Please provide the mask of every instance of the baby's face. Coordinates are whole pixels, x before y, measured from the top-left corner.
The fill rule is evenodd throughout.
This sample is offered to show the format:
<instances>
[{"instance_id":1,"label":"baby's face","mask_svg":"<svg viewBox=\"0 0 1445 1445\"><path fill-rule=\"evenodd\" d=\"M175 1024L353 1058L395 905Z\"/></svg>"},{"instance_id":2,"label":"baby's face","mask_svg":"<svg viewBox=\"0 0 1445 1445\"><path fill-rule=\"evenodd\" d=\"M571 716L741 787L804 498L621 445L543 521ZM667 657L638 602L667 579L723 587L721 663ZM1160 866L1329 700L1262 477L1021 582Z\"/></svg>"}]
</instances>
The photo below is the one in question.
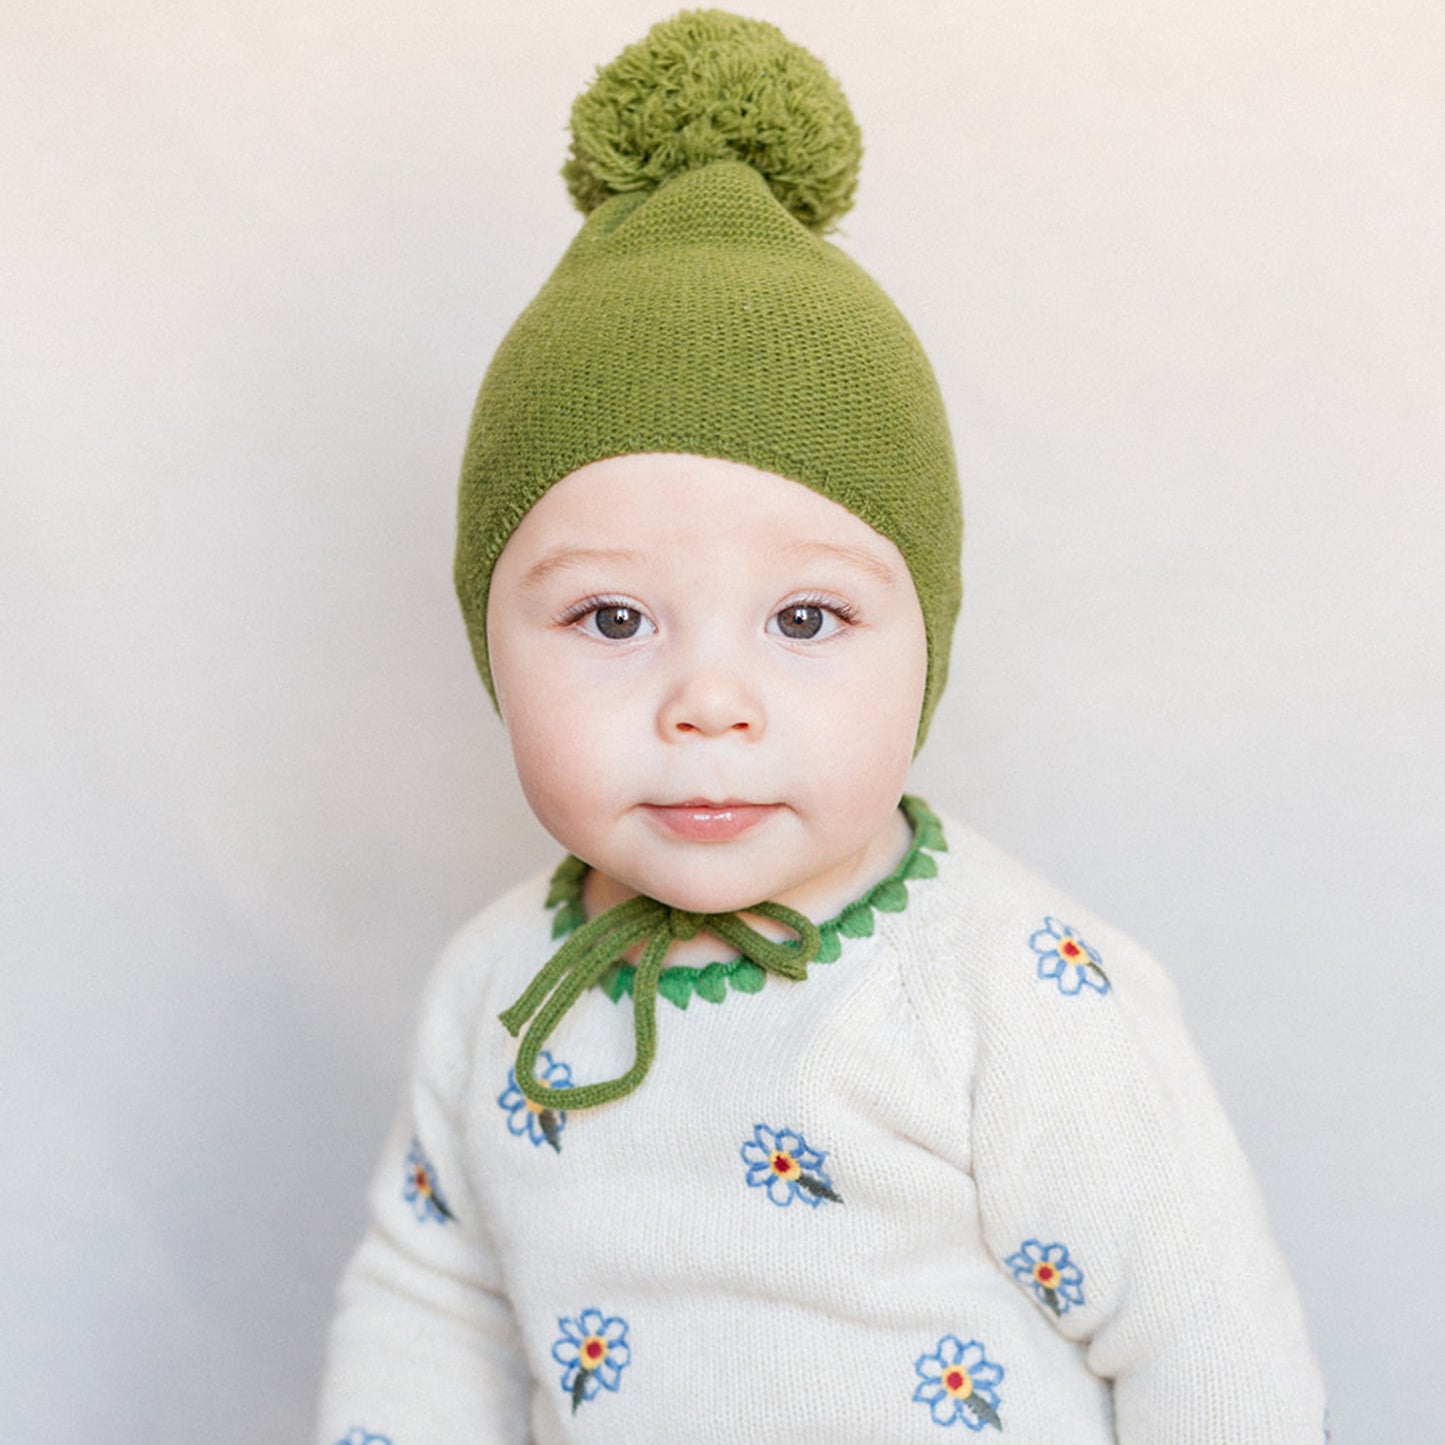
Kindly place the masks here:
<instances>
[{"instance_id":1,"label":"baby's face","mask_svg":"<svg viewBox=\"0 0 1445 1445\"><path fill-rule=\"evenodd\" d=\"M648 454L593 462L553 486L522 521L498 560L488 593L488 642L495 685L524 793L544 828L613 885L693 912L725 911L772 899L805 908L890 849L915 740L926 678L925 624L910 575L898 548L844 508L801 485L741 464L689 456Z\"/></svg>"}]
</instances>

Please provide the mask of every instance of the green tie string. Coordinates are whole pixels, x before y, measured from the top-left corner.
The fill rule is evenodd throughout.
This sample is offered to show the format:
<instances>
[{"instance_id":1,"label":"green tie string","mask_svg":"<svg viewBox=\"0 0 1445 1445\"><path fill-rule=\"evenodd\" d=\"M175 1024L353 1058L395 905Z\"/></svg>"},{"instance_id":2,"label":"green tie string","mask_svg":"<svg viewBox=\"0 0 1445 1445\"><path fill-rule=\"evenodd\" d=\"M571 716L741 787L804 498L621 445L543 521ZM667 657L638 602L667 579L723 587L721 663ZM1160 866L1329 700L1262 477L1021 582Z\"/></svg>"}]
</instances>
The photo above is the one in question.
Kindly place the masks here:
<instances>
[{"instance_id":1,"label":"green tie string","mask_svg":"<svg viewBox=\"0 0 1445 1445\"><path fill-rule=\"evenodd\" d=\"M814 922L784 905L765 901L745 910L781 923L798 935L797 941L782 942L765 937L735 913L699 914L671 908L651 898L637 895L582 925L537 973L518 1000L499 1017L514 1038L525 1025L514 1072L519 1089L538 1109L583 1109L624 1097L639 1085L651 1066L656 1048L656 994L665 959L673 941L691 938L701 931L712 933L767 971L796 981L806 978L807 964L817 955L822 939ZM632 1066L618 1078L561 1089L548 1086L535 1076L539 1054L564 1015L616 960L640 942L644 944L632 985L636 1055Z\"/></svg>"}]
</instances>

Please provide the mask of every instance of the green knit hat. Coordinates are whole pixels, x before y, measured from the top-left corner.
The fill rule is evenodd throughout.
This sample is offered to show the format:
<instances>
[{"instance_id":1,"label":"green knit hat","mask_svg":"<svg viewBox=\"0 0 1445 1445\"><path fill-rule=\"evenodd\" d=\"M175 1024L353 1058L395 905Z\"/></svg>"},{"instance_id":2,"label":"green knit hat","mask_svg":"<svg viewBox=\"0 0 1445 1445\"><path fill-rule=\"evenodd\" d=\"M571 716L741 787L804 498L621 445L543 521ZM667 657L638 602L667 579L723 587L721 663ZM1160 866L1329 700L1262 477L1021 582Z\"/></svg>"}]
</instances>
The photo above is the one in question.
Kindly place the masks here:
<instances>
[{"instance_id":1,"label":"green knit hat","mask_svg":"<svg viewBox=\"0 0 1445 1445\"><path fill-rule=\"evenodd\" d=\"M910 568L928 632L928 676L918 737L920 745L946 678L952 631L960 601L961 508L952 448L941 395L923 350L901 314L867 275L820 234L851 206L862 143L845 96L820 62L768 24L708 9L661 22L604 68L574 105L572 154L562 173L586 222L550 278L502 342L479 391L462 467L455 579L477 664L495 702L486 642L486 605L493 566L519 521L553 483L593 460L635 453L689 453L738 462L797 481L844 506L897 546Z\"/></svg>"}]
</instances>

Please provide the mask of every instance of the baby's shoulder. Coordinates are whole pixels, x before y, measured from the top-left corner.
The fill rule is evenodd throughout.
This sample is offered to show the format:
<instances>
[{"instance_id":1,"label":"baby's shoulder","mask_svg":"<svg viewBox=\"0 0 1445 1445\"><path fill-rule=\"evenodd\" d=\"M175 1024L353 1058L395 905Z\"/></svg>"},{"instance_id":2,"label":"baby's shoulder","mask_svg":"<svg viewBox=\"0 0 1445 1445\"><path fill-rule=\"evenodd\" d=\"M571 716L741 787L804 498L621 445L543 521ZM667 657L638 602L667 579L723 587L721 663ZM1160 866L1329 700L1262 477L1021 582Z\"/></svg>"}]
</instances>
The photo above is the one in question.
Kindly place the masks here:
<instances>
[{"instance_id":1,"label":"baby's shoulder","mask_svg":"<svg viewBox=\"0 0 1445 1445\"><path fill-rule=\"evenodd\" d=\"M551 951L553 915L548 905L551 871L544 871L523 880L486 906L458 929L444 948L425 985L421 1001L418 1046L425 1053L441 1053L461 1057L469 1053L484 1022L492 1022L522 989Z\"/></svg>"},{"instance_id":2,"label":"baby's shoulder","mask_svg":"<svg viewBox=\"0 0 1445 1445\"><path fill-rule=\"evenodd\" d=\"M1174 1010L1176 1001L1173 985L1152 954L1121 929L1104 920L1071 895L961 822L946 818L942 820L948 850L937 857L940 890L928 912L926 946L929 963L966 995L970 1007L982 1013L1019 1007L1037 1008L1051 998L1128 998L1131 1008Z\"/></svg>"}]
</instances>

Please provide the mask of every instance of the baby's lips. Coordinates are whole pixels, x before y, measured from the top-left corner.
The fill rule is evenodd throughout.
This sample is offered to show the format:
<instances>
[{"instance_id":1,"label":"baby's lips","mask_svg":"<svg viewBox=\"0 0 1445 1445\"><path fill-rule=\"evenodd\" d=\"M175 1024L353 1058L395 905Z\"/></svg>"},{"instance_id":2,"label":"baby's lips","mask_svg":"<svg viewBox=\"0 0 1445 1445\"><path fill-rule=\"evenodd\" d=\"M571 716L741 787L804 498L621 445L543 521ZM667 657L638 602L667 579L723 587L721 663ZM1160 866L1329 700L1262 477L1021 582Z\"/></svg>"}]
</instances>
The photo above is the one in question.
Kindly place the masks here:
<instances>
[{"instance_id":1,"label":"baby's lips","mask_svg":"<svg viewBox=\"0 0 1445 1445\"><path fill-rule=\"evenodd\" d=\"M644 810L657 824L668 832L687 841L702 842L723 842L730 841L766 821L781 805L732 801L693 800L681 803L643 804Z\"/></svg>"}]
</instances>

